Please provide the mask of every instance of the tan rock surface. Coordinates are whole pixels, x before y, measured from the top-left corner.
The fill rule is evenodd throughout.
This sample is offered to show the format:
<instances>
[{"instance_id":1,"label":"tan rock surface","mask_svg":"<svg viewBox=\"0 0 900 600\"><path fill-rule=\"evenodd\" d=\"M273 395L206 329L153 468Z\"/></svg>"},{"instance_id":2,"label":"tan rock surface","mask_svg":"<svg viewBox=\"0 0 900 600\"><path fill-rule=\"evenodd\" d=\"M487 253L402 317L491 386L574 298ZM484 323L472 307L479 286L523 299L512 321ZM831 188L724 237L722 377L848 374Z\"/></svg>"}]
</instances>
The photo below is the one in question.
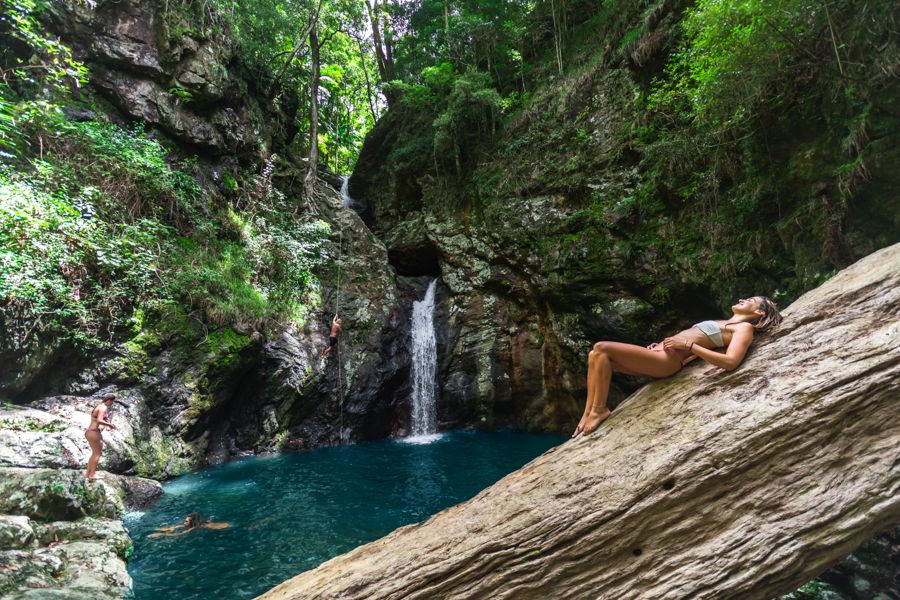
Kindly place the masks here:
<instances>
[{"instance_id":1,"label":"tan rock surface","mask_svg":"<svg viewBox=\"0 0 900 600\"><path fill-rule=\"evenodd\" d=\"M696 363L670 379L653 382L626 400L597 433L556 447L467 502L445 510L421 524L405 527L296 577L260 596L267 599L602 598L767 598L790 591L848 553L867 538L900 520L900 244L866 257L788 307L781 330L758 340L744 364L731 373Z\"/></svg>"}]
</instances>

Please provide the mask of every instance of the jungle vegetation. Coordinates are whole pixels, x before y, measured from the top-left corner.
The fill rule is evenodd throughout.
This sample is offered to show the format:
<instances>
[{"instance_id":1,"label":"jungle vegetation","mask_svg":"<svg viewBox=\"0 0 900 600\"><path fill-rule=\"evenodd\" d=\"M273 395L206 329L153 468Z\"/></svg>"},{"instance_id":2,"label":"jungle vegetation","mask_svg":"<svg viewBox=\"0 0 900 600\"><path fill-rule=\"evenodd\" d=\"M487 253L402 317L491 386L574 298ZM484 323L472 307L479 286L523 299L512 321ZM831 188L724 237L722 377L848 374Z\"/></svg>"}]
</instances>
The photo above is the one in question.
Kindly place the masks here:
<instances>
[{"instance_id":1,"label":"jungle vegetation","mask_svg":"<svg viewBox=\"0 0 900 600\"><path fill-rule=\"evenodd\" d=\"M230 37L256 90L278 108L293 103L298 137L283 153L307 157L304 197L311 196L317 162L336 173L350 173L367 132L386 114L408 121L390 152L391 168L417 178L435 199L448 198L461 210L472 210L511 195L561 193L581 203L579 226L615 243L615 228L627 223L627 253L638 255L650 248L682 259L682 278L772 276L786 297L814 284L850 259L842 228L847 210L869 176L872 149L895 124L882 110L900 73L896 3L886 0L700 0L696 2L631 0L192 0L158 3L170 27ZM185 154L138 123L127 127L102 119L74 123L63 110L75 100L90 102L88 70L41 21L48 3L40 0L4 0L0 25L0 141L3 163L0 173L0 297L8 318L22 316L84 344L103 344L158 322L191 322L201 329L228 323L300 322L318 300L314 269L325 260L321 243L329 228L271 184L273 162L246 162L212 187L200 185L203 159ZM808 232L824 243L825 261L811 260L803 273L776 247ZM823 193L810 194L818 177L784 148L800 140L828 181ZM626 181L611 192L598 173L623 172ZM727 251L737 244L749 251L738 255ZM817 127L829 133L814 140ZM786 273L796 282L782 286Z\"/></svg>"}]
</instances>

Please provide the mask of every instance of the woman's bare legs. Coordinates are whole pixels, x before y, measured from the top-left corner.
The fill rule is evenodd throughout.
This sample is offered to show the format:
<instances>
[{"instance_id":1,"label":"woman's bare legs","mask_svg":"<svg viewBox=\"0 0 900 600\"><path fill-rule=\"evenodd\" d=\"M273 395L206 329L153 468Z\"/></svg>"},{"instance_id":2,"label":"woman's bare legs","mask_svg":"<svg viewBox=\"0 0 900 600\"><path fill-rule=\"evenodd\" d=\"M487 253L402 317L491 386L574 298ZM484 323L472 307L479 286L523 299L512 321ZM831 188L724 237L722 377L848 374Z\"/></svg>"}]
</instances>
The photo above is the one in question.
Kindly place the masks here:
<instances>
[{"instance_id":1,"label":"woman's bare legs","mask_svg":"<svg viewBox=\"0 0 900 600\"><path fill-rule=\"evenodd\" d=\"M102 452L103 445L101 432L95 430L85 431L85 436L90 446L92 453L87 465L86 474L87 479L92 480L99 479L96 475L96 471Z\"/></svg>"},{"instance_id":2,"label":"woman's bare legs","mask_svg":"<svg viewBox=\"0 0 900 600\"><path fill-rule=\"evenodd\" d=\"M591 411L598 393L605 387L601 381L599 386L597 380L601 375L604 365L599 364L601 360L601 351L596 347L600 345L599 343L590 351L588 359L587 396L584 411L579 423L571 437L576 437L584 432L584 428L591 415ZM634 372L626 369L620 364L610 360L609 365L613 371L631 375L640 375L640 373ZM605 389L608 390L610 375L606 379Z\"/></svg>"},{"instance_id":3,"label":"woman's bare legs","mask_svg":"<svg viewBox=\"0 0 900 600\"><path fill-rule=\"evenodd\" d=\"M595 354L592 350L589 354L588 360L587 379L587 392L584 411L582 416L571 437L576 437L583 433L585 423L587 422L593 402L592 396L594 387L593 382L597 375L596 370L592 368L592 364Z\"/></svg>"},{"instance_id":4,"label":"woman's bare legs","mask_svg":"<svg viewBox=\"0 0 900 600\"><path fill-rule=\"evenodd\" d=\"M597 342L589 354L588 379L588 390L584 414L573 436L591 433L609 416L610 412L606 406L611 376L613 370L634 375L641 375L659 378L669 376L677 372L681 366L681 359L677 354L669 352L658 352L636 345L613 342Z\"/></svg>"}]
</instances>

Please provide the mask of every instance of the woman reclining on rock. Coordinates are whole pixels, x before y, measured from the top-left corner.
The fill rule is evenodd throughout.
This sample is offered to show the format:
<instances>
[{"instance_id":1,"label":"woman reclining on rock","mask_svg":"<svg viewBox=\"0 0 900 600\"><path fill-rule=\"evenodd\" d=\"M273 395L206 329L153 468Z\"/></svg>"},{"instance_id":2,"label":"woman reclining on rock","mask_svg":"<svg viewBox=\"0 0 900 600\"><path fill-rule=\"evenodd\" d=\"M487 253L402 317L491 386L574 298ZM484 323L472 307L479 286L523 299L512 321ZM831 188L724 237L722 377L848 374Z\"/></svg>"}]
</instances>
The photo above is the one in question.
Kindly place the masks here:
<instances>
[{"instance_id":1,"label":"woman reclining on rock","mask_svg":"<svg viewBox=\"0 0 900 600\"><path fill-rule=\"evenodd\" d=\"M767 297L758 296L741 300L732 307L733 316L727 320L701 322L659 343L652 344L646 348L630 344L602 341L595 344L589 354L586 404L583 415L571 437L592 433L610 414L606 404L612 372L661 378L673 375L685 364L698 357L715 366L728 370L736 368L743 360L756 332L761 332L777 326L783 320L774 302ZM716 352L717 348L725 348L725 353Z\"/></svg>"}]
</instances>

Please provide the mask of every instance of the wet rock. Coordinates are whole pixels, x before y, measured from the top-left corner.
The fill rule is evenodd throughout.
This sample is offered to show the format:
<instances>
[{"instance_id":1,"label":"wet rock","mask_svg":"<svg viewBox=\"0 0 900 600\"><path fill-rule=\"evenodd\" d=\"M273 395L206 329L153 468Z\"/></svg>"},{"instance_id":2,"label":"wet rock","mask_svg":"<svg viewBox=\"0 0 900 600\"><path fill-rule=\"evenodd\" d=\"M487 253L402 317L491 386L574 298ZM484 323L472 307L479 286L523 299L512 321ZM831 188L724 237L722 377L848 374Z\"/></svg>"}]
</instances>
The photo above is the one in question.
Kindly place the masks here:
<instances>
[{"instance_id":1,"label":"wet rock","mask_svg":"<svg viewBox=\"0 0 900 600\"><path fill-rule=\"evenodd\" d=\"M152 0L124 0L120 2L86 3L69 0L53 0L47 14L48 23L89 63L92 84L127 116L158 127L171 137L201 148L210 154L255 153L260 145L268 145L267 125L255 100L244 92L246 83L229 70L236 57L228 36L193 31L195 23L180 22L185 16L176 9L169 11ZM177 33L183 28L189 29L187 33ZM274 122L280 118L280 114L274 114Z\"/></svg>"},{"instance_id":2,"label":"wet rock","mask_svg":"<svg viewBox=\"0 0 900 600\"><path fill-rule=\"evenodd\" d=\"M891 600L896 597L900 584L900 526L867 541L846 558L797 590L780 598L780 600Z\"/></svg>"},{"instance_id":3,"label":"wet rock","mask_svg":"<svg viewBox=\"0 0 900 600\"><path fill-rule=\"evenodd\" d=\"M158 481L150 479L138 477L117 476L116 479L123 490L123 502L126 509L133 511L145 510L153 506L162 494L162 486Z\"/></svg>"},{"instance_id":4,"label":"wet rock","mask_svg":"<svg viewBox=\"0 0 900 600\"><path fill-rule=\"evenodd\" d=\"M640 298L624 296L602 303L595 304L591 308L591 314L596 316L597 321L589 325L592 331L608 332L622 339L640 339L646 335L645 324L647 320L653 313L652 305Z\"/></svg>"},{"instance_id":5,"label":"wet rock","mask_svg":"<svg viewBox=\"0 0 900 600\"><path fill-rule=\"evenodd\" d=\"M159 45L160 31L158 17L148 1L130 0L113 3L88 3L71 0L56 0L48 5L56 25L72 41L85 48L88 55L104 63L151 76L159 76L164 74Z\"/></svg>"},{"instance_id":6,"label":"wet rock","mask_svg":"<svg viewBox=\"0 0 900 600\"><path fill-rule=\"evenodd\" d=\"M74 396L53 396L41 399L30 408L22 407L10 407L0 408L0 466L75 469L84 467L90 455L90 448L83 434L90 422L90 412L100 401L99 397L89 398ZM112 423L120 425L122 429L104 431L104 454L101 460L101 468L116 471L126 471L132 463L128 453L127 439L128 435L127 422L116 413L121 411L114 408L111 412Z\"/></svg>"},{"instance_id":7,"label":"wet rock","mask_svg":"<svg viewBox=\"0 0 900 600\"><path fill-rule=\"evenodd\" d=\"M34 599L48 597L42 594L60 587L59 580L64 573L66 562L55 552L45 549L35 551L15 550L0 552L0 564L5 568L0 568L0 588L4 593L4 598L25 597Z\"/></svg>"},{"instance_id":8,"label":"wet rock","mask_svg":"<svg viewBox=\"0 0 900 600\"><path fill-rule=\"evenodd\" d=\"M127 549L131 546L131 539L121 520L117 519L102 519L90 517L85 517L76 521L56 521L35 526L35 534L40 544L47 546L54 543L77 541L88 541L102 543L111 551L124 560Z\"/></svg>"},{"instance_id":9,"label":"wet rock","mask_svg":"<svg viewBox=\"0 0 900 600\"><path fill-rule=\"evenodd\" d=\"M0 553L0 559L7 567L0 570L0 589L5 590L4 598L29 599L101 600L122 598L131 586L131 579L122 560L103 543L91 542L65 542L51 547L41 548L32 552L15 551Z\"/></svg>"},{"instance_id":10,"label":"wet rock","mask_svg":"<svg viewBox=\"0 0 900 600\"><path fill-rule=\"evenodd\" d=\"M30 469L5 467L0 469L0 514L24 515L33 519L50 520L71 520L86 516L117 518L124 512L124 505L115 484L104 482L87 482L82 471L46 469Z\"/></svg>"},{"instance_id":11,"label":"wet rock","mask_svg":"<svg viewBox=\"0 0 900 600\"><path fill-rule=\"evenodd\" d=\"M377 242L357 214L343 206L337 190L323 184L317 188L316 203L320 217L331 225L331 235L325 249L334 259L317 274L322 282L323 310L302 328L289 327L264 341L257 363L236 385L230 399L222 405L209 432L208 445L210 455L221 461L242 451L265 452L276 450L296 450L387 436L394 430L402 402L408 401L401 389L408 379L408 315L399 300L384 246ZM338 346L327 358L321 355L327 346L330 321L337 310L345 326Z\"/></svg>"},{"instance_id":12,"label":"wet rock","mask_svg":"<svg viewBox=\"0 0 900 600\"><path fill-rule=\"evenodd\" d=\"M0 516L0 586L6 598L121 598L130 587L131 581L126 570L125 559L131 540L120 519L124 507L122 501L126 494L126 485L147 487L141 482L137 484L127 478L110 477L108 481L87 483L81 473L67 470L1 468L0 473L0 513L14 513Z\"/></svg>"},{"instance_id":13,"label":"wet rock","mask_svg":"<svg viewBox=\"0 0 900 600\"><path fill-rule=\"evenodd\" d=\"M27 390L65 354L65 349L59 337L49 328L40 324L33 324L17 317L10 307L0 307L0 363L5 366L0 372L0 393L5 397L15 397Z\"/></svg>"},{"instance_id":14,"label":"wet rock","mask_svg":"<svg viewBox=\"0 0 900 600\"><path fill-rule=\"evenodd\" d=\"M25 516L20 516L0 515L0 550L7 550L27 548L33 544L35 540L35 533L31 526L30 520Z\"/></svg>"}]
</instances>

